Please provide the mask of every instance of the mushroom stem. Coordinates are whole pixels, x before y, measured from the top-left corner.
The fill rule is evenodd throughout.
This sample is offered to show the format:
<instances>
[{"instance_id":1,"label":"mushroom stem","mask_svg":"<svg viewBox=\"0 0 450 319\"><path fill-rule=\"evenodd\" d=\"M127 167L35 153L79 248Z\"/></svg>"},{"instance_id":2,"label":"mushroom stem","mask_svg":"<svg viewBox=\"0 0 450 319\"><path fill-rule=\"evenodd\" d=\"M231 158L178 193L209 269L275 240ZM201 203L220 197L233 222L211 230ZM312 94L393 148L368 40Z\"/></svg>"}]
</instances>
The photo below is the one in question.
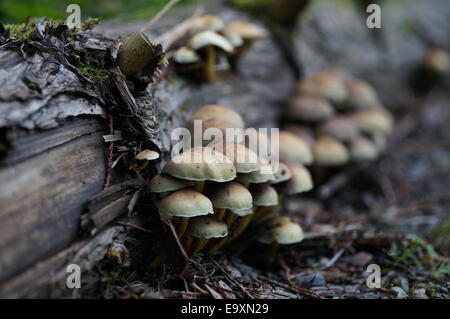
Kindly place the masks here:
<instances>
[{"instance_id":1,"label":"mushroom stem","mask_svg":"<svg viewBox=\"0 0 450 319\"><path fill-rule=\"evenodd\" d=\"M184 249L187 253L190 251L192 245L193 239L193 237L188 235L187 235L185 236L184 236L182 241L182 245Z\"/></svg>"},{"instance_id":2,"label":"mushroom stem","mask_svg":"<svg viewBox=\"0 0 450 319\"><path fill-rule=\"evenodd\" d=\"M213 46L210 46L206 47L206 57L205 74L207 82L211 83L215 81L216 79L215 65L216 61L216 50Z\"/></svg>"},{"instance_id":3,"label":"mushroom stem","mask_svg":"<svg viewBox=\"0 0 450 319\"><path fill-rule=\"evenodd\" d=\"M219 221L222 221L224 217L226 209L220 208L216 210L216 216Z\"/></svg>"},{"instance_id":4,"label":"mushroom stem","mask_svg":"<svg viewBox=\"0 0 450 319\"><path fill-rule=\"evenodd\" d=\"M274 206L265 206L261 207L256 207L255 213L252 215L249 216L253 216L252 219L252 223L256 223L255 224L259 223L265 214L267 212L271 210Z\"/></svg>"},{"instance_id":5,"label":"mushroom stem","mask_svg":"<svg viewBox=\"0 0 450 319\"><path fill-rule=\"evenodd\" d=\"M177 236L179 239L183 238L183 236L188 226L188 218L182 217L174 217L173 222L176 228L176 232Z\"/></svg>"},{"instance_id":6,"label":"mushroom stem","mask_svg":"<svg viewBox=\"0 0 450 319\"><path fill-rule=\"evenodd\" d=\"M203 193L205 181L196 181L195 184L195 190L200 193Z\"/></svg>"},{"instance_id":7,"label":"mushroom stem","mask_svg":"<svg viewBox=\"0 0 450 319\"><path fill-rule=\"evenodd\" d=\"M219 240L219 241L212 245L212 247L208 250L208 254L212 254L221 249L230 239L228 238L223 238Z\"/></svg>"},{"instance_id":8,"label":"mushroom stem","mask_svg":"<svg viewBox=\"0 0 450 319\"><path fill-rule=\"evenodd\" d=\"M250 185L250 182L243 182L242 185L246 188L248 189Z\"/></svg>"},{"instance_id":9,"label":"mushroom stem","mask_svg":"<svg viewBox=\"0 0 450 319\"><path fill-rule=\"evenodd\" d=\"M192 245L191 252L188 254L192 256L199 252L207 245L208 241L208 239L206 238L195 238Z\"/></svg>"},{"instance_id":10,"label":"mushroom stem","mask_svg":"<svg viewBox=\"0 0 450 319\"><path fill-rule=\"evenodd\" d=\"M166 256L166 254L162 252L159 254L151 261L150 266L150 267L154 269L160 266Z\"/></svg>"},{"instance_id":11,"label":"mushroom stem","mask_svg":"<svg viewBox=\"0 0 450 319\"><path fill-rule=\"evenodd\" d=\"M234 232L235 237L236 237L243 233L246 229L250 223L252 219L252 214L244 216L240 219Z\"/></svg>"},{"instance_id":12,"label":"mushroom stem","mask_svg":"<svg viewBox=\"0 0 450 319\"><path fill-rule=\"evenodd\" d=\"M229 230L230 228L233 223L238 217L239 216L231 212L227 212L227 214L225 216L225 223L227 226Z\"/></svg>"}]
</instances>

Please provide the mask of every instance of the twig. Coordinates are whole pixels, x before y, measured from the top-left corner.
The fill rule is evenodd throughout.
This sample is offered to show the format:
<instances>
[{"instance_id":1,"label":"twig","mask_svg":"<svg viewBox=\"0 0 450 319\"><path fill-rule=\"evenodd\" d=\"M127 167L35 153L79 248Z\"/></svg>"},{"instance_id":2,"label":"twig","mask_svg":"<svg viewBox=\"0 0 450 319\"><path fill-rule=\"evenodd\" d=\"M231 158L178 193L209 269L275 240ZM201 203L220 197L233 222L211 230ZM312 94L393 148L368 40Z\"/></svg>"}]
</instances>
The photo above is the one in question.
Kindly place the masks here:
<instances>
[{"instance_id":1,"label":"twig","mask_svg":"<svg viewBox=\"0 0 450 319\"><path fill-rule=\"evenodd\" d=\"M346 249L340 249L333 257L331 260L326 263L327 264L321 269L324 270L330 267L335 264L340 257L341 257L345 250Z\"/></svg>"},{"instance_id":2,"label":"twig","mask_svg":"<svg viewBox=\"0 0 450 319\"><path fill-rule=\"evenodd\" d=\"M255 299L255 297L248 292L243 285L238 282L229 276L229 275L224 268L220 266L216 261L212 260L212 261L219 269L225 276L230 282L238 287L243 291L245 295L251 299Z\"/></svg>"},{"instance_id":3,"label":"twig","mask_svg":"<svg viewBox=\"0 0 450 319\"><path fill-rule=\"evenodd\" d=\"M316 293L310 290L298 287L294 287L277 281L261 275L258 275L258 279L259 278L273 285L275 285L288 290L295 293L299 293L307 297L317 299L324 299L323 297Z\"/></svg>"},{"instance_id":4,"label":"twig","mask_svg":"<svg viewBox=\"0 0 450 319\"><path fill-rule=\"evenodd\" d=\"M291 270L289 266L286 263L282 255L280 253L278 257L278 262L285 272L285 277L290 286L291 286L295 291L300 292L309 297L322 298L321 296L312 291L308 289L302 288L300 287L292 281L291 276Z\"/></svg>"},{"instance_id":5,"label":"twig","mask_svg":"<svg viewBox=\"0 0 450 319\"><path fill-rule=\"evenodd\" d=\"M143 28L142 27L140 31L143 32L149 31L154 24L170 10L173 6L177 4L180 0L171 0L151 19Z\"/></svg>"},{"instance_id":6,"label":"twig","mask_svg":"<svg viewBox=\"0 0 450 319\"><path fill-rule=\"evenodd\" d=\"M203 7L197 7L194 13L190 18L179 24L174 28L156 38L154 42L162 45L165 51L169 50L173 44L187 32L195 20L197 18L202 15L204 11Z\"/></svg>"}]
</instances>

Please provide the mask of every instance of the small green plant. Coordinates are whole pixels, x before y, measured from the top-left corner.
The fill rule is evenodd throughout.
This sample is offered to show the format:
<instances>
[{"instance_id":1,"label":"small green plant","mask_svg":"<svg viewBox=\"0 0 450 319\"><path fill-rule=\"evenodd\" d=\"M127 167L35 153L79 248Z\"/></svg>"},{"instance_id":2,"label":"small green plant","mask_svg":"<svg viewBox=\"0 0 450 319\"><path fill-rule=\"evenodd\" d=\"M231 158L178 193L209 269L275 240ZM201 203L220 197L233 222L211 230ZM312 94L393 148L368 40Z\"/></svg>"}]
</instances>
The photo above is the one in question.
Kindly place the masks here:
<instances>
[{"instance_id":1,"label":"small green plant","mask_svg":"<svg viewBox=\"0 0 450 319\"><path fill-rule=\"evenodd\" d=\"M421 270L428 266L437 255L437 254L432 245L427 243L422 239L418 237L416 237L406 240L399 244L393 244L389 250L388 255L398 264L406 266L413 266L418 268Z\"/></svg>"}]
</instances>

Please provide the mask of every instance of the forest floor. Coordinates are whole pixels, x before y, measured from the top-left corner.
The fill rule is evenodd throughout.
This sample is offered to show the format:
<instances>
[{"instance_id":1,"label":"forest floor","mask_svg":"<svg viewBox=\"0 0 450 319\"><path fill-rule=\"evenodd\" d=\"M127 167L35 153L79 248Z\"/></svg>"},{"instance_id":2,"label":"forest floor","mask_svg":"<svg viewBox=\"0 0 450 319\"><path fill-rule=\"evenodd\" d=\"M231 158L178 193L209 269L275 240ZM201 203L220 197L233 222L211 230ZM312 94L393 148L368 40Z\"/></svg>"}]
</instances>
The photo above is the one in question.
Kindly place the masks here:
<instances>
[{"instance_id":1,"label":"forest floor","mask_svg":"<svg viewBox=\"0 0 450 319\"><path fill-rule=\"evenodd\" d=\"M450 120L449 97L445 91L436 91L431 93L419 103L398 106L394 112L397 118L396 131L387 152L376 162L356 168L343 169L313 193L286 200L283 213L298 219L305 231L305 240L298 244L281 248L269 262L263 263L253 261L248 249L238 256L222 254L211 257L200 255L189 261L188 269L182 276L173 274L168 264L164 265L162 271L121 274L120 279L107 280L100 288L102 297L111 298L256 298L450 298L450 221L449 217L450 197L450 132L447 127ZM373 264L380 266L381 288L367 287L367 266Z\"/></svg>"}]
</instances>

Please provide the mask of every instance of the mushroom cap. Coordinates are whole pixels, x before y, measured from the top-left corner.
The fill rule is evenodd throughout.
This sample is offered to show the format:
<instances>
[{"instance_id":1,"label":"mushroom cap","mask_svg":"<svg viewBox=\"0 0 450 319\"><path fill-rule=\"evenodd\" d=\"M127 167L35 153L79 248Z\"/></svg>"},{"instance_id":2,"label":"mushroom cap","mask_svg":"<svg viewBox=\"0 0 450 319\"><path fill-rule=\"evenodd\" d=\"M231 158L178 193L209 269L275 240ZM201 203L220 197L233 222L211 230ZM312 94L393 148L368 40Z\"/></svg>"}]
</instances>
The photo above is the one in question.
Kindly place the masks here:
<instances>
[{"instance_id":1,"label":"mushroom cap","mask_svg":"<svg viewBox=\"0 0 450 319\"><path fill-rule=\"evenodd\" d=\"M308 126L307 126L300 124L296 124L288 123L290 124L286 124L283 126L283 130L290 132L303 140L311 147L314 143L314 134L312 129Z\"/></svg>"},{"instance_id":2,"label":"mushroom cap","mask_svg":"<svg viewBox=\"0 0 450 319\"><path fill-rule=\"evenodd\" d=\"M304 239L304 234L302 228L296 223L292 222L289 218L282 216L277 216L267 221L263 231L260 235L259 240L264 243L269 244L275 241L280 244L292 244L300 242Z\"/></svg>"},{"instance_id":3,"label":"mushroom cap","mask_svg":"<svg viewBox=\"0 0 450 319\"><path fill-rule=\"evenodd\" d=\"M350 148L350 152L352 160L359 161L368 161L376 159L378 155L378 148L376 144L368 138L361 136L359 136L351 142Z\"/></svg>"},{"instance_id":4,"label":"mushroom cap","mask_svg":"<svg viewBox=\"0 0 450 319\"><path fill-rule=\"evenodd\" d=\"M190 34L194 34L205 31L218 31L222 30L225 26L223 20L216 16L212 15L206 15L196 18L189 30Z\"/></svg>"},{"instance_id":5,"label":"mushroom cap","mask_svg":"<svg viewBox=\"0 0 450 319\"><path fill-rule=\"evenodd\" d=\"M250 190L252 194L253 198L253 205L257 207L268 206L275 206L279 204L278 195L277 191L271 186L267 184L255 184L251 186Z\"/></svg>"},{"instance_id":6,"label":"mushroom cap","mask_svg":"<svg viewBox=\"0 0 450 319\"><path fill-rule=\"evenodd\" d=\"M377 93L372 86L368 83L364 81L356 79L347 82L348 97L347 100L351 107L356 108L376 108L380 106L380 104Z\"/></svg>"},{"instance_id":7,"label":"mushroom cap","mask_svg":"<svg viewBox=\"0 0 450 319\"><path fill-rule=\"evenodd\" d=\"M191 117L188 122L190 123L196 120L202 120L204 121L214 119L227 119L225 120L233 126L231 127L240 128L244 128L245 124L240 114L228 108L213 104L207 104L198 109Z\"/></svg>"},{"instance_id":8,"label":"mushroom cap","mask_svg":"<svg viewBox=\"0 0 450 319\"><path fill-rule=\"evenodd\" d=\"M232 180L236 177L236 170L231 160L230 160L221 153L206 147L195 147L175 156L169 161L166 164L163 169L163 172L178 178L190 180L201 181L207 180L219 182L224 182Z\"/></svg>"},{"instance_id":9,"label":"mushroom cap","mask_svg":"<svg viewBox=\"0 0 450 319\"><path fill-rule=\"evenodd\" d=\"M205 31L198 33L191 38L189 43L191 48L195 50L199 50L205 47L209 46L213 46L218 48L228 53L233 53L234 49L231 43L224 37L219 34L212 31Z\"/></svg>"},{"instance_id":10,"label":"mushroom cap","mask_svg":"<svg viewBox=\"0 0 450 319\"><path fill-rule=\"evenodd\" d=\"M307 192L313 189L313 181L310 173L308 169L302 165L298 164L287 164L291 172L292 176L284 185L284 192L288 195L292 195L300 193Z\"/></svg>"},{"instance_id":11,"label":"mushroom cap","mask_svg":"<svg viewBox=\"0 0 450 319\"><path fill-rule=\"evenodd\" d=\"M201 125L201 130L202 144L205 146L216 143L221 143L226 136L227 129L235 129L234 125L225 119L219 118L210 118L212 119L202 120ZM193 141L195 137L195 120L188 122L187 127L191 134ZM210 130L207 132L208 129L219 129L221 134L217 133L219 135L213 134L215 132ZM214 135L213 141L207 139L205 133L206 132L210 135L212 140Z\"/></svg>"},{"instance_id":12,"label":"mushroom cap","mask_svg":"<svg viewBox=\"0 0 450 319\"><path fill-rule=\"evenodd\" d=\"M182 189L175 192L164 198L160 203L159 209L160 213L170 216L184 217L188 218L210 214L214 214L212 203L207 197L200 193L192 189L188 188L186 189Z\"/></svg>"},{"instance_id":13,"label":"mushroom cap","mask_svg":"<svg viewBox=\"0 0 450 319\"><path fill-rule=\"evenodd\" d=\"M334 110L330 103L326 100L322 98L317 96L305 95L298 95L288 103L284 113L285 117L291 120L296 120L309 123L315 123L324 121L333 116Z\"/></svg>"},{"instance_id":14,"label":"mushroom cap","mask_svg":"<svg viewBox=\"0 0 450 319\"><path fill-rule=\"evenodd\" d=\"M166 174L157 175L150 180L149 185L150 191L154 193L170 192L189 187L196 185L194 181L185 180L176 178Z\"/></svg>"},{"instance_id":15,"label":"mushroom cap","mask_svg":"<svg viewBox=\"0 0 450 319\"><path fill-rule=\"evenodd\" d=\"M300 242L304 239L304 233L302 229L299 224L293 222L288 218L281 216L279 216L272 219L269 223L272 228L271 231L273 237L276 242L280 244L292 244Z\"/></svg>"},{"instance_id":16,"label":"mushroom cap","mask_svg":"<svg viewBox=\"0 0 450 319\"><path fill-rule=\"evenodd\" d=\"M252 207L253 203L252 196L248 189L236 182L230 182L225 184L219 184L209 197L215 208L228 209L233 209L237 210L248 209Z\"/></svg>"},{"instance_id":17,"label":"mushroom cap","mask_svg":"<svg viewBox=\"0 0 450 319\"><path fill-rule=\"evenodd\" d=\"M301 80L297 85L297 91L300 93L320 96L334 103L340 104L346 99L348 94L344 79L338 73L325 70L314 74Z\"/></svg>"},{"instance_id":18,"label":"mushroom cap","mask_svg":"<svg viewBox=\"0 0 450 319\"><path fill-rule=\"evenodd\" d=\"M148 161L158 159L160 155L158 154L160 153L150 150L146 149L137 154L135 158L137 160L143 160Z\"/></svg>"},{"instance_id":19,"label":"mushroom cap","mask_svg":"<svg viewBox=\"0 0 450 319\"><path fill-rule=\"evenodd\" d=\"M426 54L424 63L427 68L435 72L442 73L448 72L450 68L450 57L448 53L444 50L439 48L433 48L428 50L427 54Z\"/></svg>"},{"instance_id":20,"label":"mushroom cap","mask_svg":"<svg viewBox=\"0 0 450 319\"><path fill-rule=\"evenodd\" d=\"M217 220L214 216L202 216L191 219L186 233L193 237L202 238L220 238L228 236L228 230L226 224L222 222Z\"/></svg>"},{"instance_id":21,"label":"mushroom cap","mask_svg":"<svg viewBox=\"0 0 450 319\"><path fill-rule=\"evenodd\" d=\"M262 157L259 157L260 167L258 170L248 173L244 173L238 174L237 179L238 182L245 183L252 183L256 184L269 182L270 181L274 179L273 171L272 166L268 160Z\"/></svg>"},{"instance_id":22,"label":"mushroom cap","mask_svg":"<svg viewBox=\"0 0 450 319\"><path fill-rule=\"evenodd\" d=\"M260 168L260 162L257 154L243 145L239 144L231 143L219 143L209 146L216 151L221 153L228 157L232 161L235 166L237 173L247 173L255 171Z\"/></svg>"},{"instance_id":23,"label":"mushroom cap","mask_svg":"<svg viewBox=\"0 0 450 319\"><path fill-rule=\"evenodd\" d=\"M278 136L279 138L279 160L288 163L294 163L303 164L307 165L312 163L313 159L311 149L307 143L302 139L287 131L280 131Z\"/></svg>"},{"instance_id":24,"label":"mushroom cap","mask_svg":"<svg viewBox=\"0 0 450 319\"><path fill-rule=\"evenodd\" d=\"M391 114L383 109L366 109L356 112L353 117L360 131L368 134L381 133L387 135L391 133L393 128L394 122Z\"/></svg>"},{"instance_id":25,"label":"mushroom cap","mask_svg":"<svg viewBox=\"0 0 450 319\"><path fill-rule=\"evenodd\" d=\"M248 40L252 40L266 37L267 36L267 32L261 27L255 24L247 22L241 21L234 21L230 23L225 27L224 32L230 32L235 33L241 36L243 39Z\"/></svg>"},{"instance_id":26,"label":"mushroom cap","mask_svg":"<svg viewBox=\"0 0 450 319\"><path fill-rule=\"evenodd\" d=\"M241 217L253 214L254 212L252 208L248 208L246 209L240 209L238 210L234 209L230 209L230 211L234 214L239 215L237 216Z\"/></svg>"},{"instance_id":27,"label":"mushroom cap","mask_svg":"<svg viewBox=\"0 0 450 319\"><path fill-rule=\"evenodd\" d=\"M339 140L344 142L348 142L357 137L359 133L358 127L355 121L351 117L345 116L336 116L326 122L320 126L319 130L320 134L327 135L331 136Z\"/></svg>"},{"instance_id":28,"label":"mushroom cap","mask_svg":"<svg viewBox=\"0 0 450 319\"><path fill-rule=\"evenodd\" d=\"M349 160L350 155L345 145L338 140L332 137L328 136L323 136L317 139L313 147L314 159L314 163L319 166L325 166L329 167L334 166L338 166L346 164Z\"/></svg>"},{"instance_id":29,"label":"mushroom cap","mask_svg":"<svg viewBox=\"0 0 450 319\"><path fill-rule=\"evenodd\" d=\"M182 64L186 64L197 63L201 61L201 57L193 50L185 46L183 46L178 49L175 53L173 58L176 63Z\"/></svg>"},{"instance_id":30,"label":"mushroom cap","mask_svg":"<svg viewBox=\"0 0 450 319\"><path fill-rule=\"evenodd\" d=\"M270 155L272 150L271 149L271 143L269 137L265 134L260 131L253 128L247 128L244 132L245 135L243 144L248 148L260 156L265 154Z\"/></svg>"},{"instance_id":31,"label":"mushroom cap","mask_svg":"<svg viewBox=\"0 0 450 319\"><path fill-rule=\"evenodd\" d=\"M376 146L378 151L379 152L383 151L386 147L387 143L387 137L385 134L379 133L372 133L374 134L370 134L370 137L373 142Z\"/></svg>"},{"instance_id":32,"label":"mushroom cap","mask_svg":"<svg viewBox=\"0 0 450 319\"><path fill-rule=\"evenodd\" d=\"M278 170L277 168L274 172L274 179L269 183L274 184L276 184L284 182L288 180L292 177L292 174L288 166L288 165L285 164L281 162L278 162Z\"/></svg>"},{"instance_id":33,"label":"mushroom cap","mask_svg":"<svg viewBox=\"0 0 450 319\"><path fill-rule=\"evenodd\" d=\"M236 48L240 47L244 44L244 40L239 33L232 30L228 30L226 27L223 31L223 34L232 45Z\"/></svg>"}]
</instances>

